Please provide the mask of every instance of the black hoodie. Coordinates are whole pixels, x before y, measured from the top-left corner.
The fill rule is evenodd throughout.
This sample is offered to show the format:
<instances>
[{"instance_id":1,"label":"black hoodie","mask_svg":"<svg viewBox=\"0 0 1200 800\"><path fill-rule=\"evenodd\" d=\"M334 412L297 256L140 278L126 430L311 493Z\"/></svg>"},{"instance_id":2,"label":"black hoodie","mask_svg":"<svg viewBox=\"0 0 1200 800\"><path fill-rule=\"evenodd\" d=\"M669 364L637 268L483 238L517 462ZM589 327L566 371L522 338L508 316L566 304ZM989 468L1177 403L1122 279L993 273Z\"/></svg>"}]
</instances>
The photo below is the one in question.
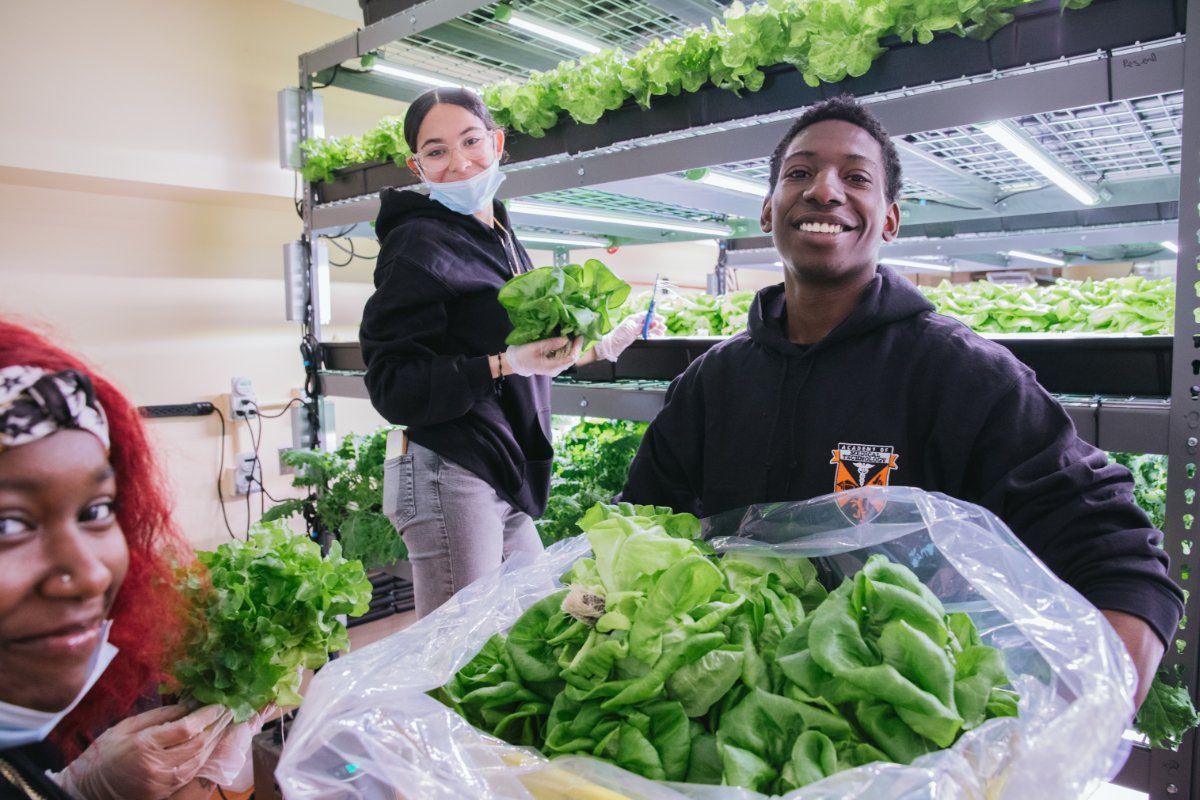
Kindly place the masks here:
<instances>
[{"instance_id":1,"label":"black hoodie","mask_svg":"<svg viewBox=\"0 0 1200 800\"><path fill-rule=\"evenodd\" d=\"M496 230L410 190L384 189L376 229L381 246L374 277L376 291L365 305L359 337L367 367L366 384L374 407L391 423L406 425L411 440L464 467L491 484L502 498L533 517L544 512L550 486L550 378L510 376L497 386L491 377L488 356L501 352L512 326L497 294L514 272L531 268L530 258L514 237L510 250ZM510 230L506 209L498 202L493 205L496 219Z\"/></svg>"},{"instance_id":2,"label":"black hoodie","mask_svg":"<svg viewBox=\"0 0 1200 800\"><path fill-rule=\"evenodd\" d=\"M711 349L674 381L632 464L622 500L666 506L704 516L763 502L803 500L863 485L906 485L942 493L983 506L1001 518L1054 572L1100 608L1127 612L1143 618L1169 643L1182 611L1182 594L1168 576L1161 536L1132 498L1132 479L1125 468L1108 464L1106 454L1079 439L1066 412L1037 382L1033 373L1004 348L977 335L956 320L934 313L932 306L909 282L882 266L853 312L821 341L806 347L788 340L783 285L761 289L752 305L747 331Z\"/></svg>"}]
</instances>

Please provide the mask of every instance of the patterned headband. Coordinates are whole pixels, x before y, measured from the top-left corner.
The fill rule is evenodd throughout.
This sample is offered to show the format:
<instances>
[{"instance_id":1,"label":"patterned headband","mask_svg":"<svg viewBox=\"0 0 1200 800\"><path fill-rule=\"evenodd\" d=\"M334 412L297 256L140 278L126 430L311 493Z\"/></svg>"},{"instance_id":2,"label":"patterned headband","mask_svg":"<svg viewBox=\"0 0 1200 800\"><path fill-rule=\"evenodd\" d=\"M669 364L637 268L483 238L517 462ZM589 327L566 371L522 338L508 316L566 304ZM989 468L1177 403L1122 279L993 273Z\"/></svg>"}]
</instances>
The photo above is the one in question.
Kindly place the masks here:
<instances>
[{"instance_id":1,"label":"patterned headband","mask_svg":"<svg viewBox=\"0 0 1200 800\"><path fill-rule=\"evenodd\" d=\"M0 453L14 447L34 442L62 429L77 429L91 432L101 440L107 453L110 443L107 419L95 396L91 382L84 374L72 369L52 373L36 367L13 366L0 369Z\"/></svg>"}]
</instances>

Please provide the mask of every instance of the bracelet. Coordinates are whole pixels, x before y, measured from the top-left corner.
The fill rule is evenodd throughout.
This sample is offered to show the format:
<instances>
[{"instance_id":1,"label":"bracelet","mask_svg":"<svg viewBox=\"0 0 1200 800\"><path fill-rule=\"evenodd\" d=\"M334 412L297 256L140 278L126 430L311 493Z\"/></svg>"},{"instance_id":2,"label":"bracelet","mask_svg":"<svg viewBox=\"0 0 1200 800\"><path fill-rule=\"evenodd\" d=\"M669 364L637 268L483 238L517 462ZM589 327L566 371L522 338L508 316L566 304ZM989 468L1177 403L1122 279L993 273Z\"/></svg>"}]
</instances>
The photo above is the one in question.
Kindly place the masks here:
<instances>
[{"instance_id":1,"label":"bracelet","mask_svg":"<svg viewBox=\"0 0 1200 800\"><path fill-rule=\"evenodd\" d=\"M499 352L496 356L496 376L494 379L494 390L497 395L501 393L505 378L503 371L503 354ZM489 356L489 362L491 357Z\"/></svg>"}]
</instances>

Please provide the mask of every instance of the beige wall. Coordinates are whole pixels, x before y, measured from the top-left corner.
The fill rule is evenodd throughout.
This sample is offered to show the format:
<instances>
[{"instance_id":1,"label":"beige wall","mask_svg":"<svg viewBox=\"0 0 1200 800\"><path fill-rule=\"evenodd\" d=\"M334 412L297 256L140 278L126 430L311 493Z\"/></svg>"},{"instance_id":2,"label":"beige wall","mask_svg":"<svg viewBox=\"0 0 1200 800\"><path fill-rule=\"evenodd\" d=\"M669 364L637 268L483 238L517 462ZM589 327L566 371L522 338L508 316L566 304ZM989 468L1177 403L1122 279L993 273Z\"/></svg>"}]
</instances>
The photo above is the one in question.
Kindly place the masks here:
<instances>
[{"instance_id":1,"label":"beige wall","mask_svg":"<svg viewBox=\"0 0 1200 800\"><path fill-rule=\"evenodd\" d=\"M293 174L278 167L275 95L279 89L296 83L297 55L353 31L353 23L282 0L194 0L166 3L147 0L71 1L55 3L7 3L0 13L0 108L4 108L0 137L0 314L17 315L52 327L61 343L81 353L141 404L213 401L226 408L230 377L249 376L264 407L280 409L303 380L297 326L284 320L281 247L302 232L292 206ZM211 547L226 537L215 488L221 442L219 420L212 417L150 421L175 490L179 515L196 545ZM333 333L351 337L369 287L370 265L336 275ZM326 103L333 134L363 129L396 106L359 95L330 93ZM292 442L287 416L263 422L264 479L275 497L289 493L290 479L278 477L277 449ZM335 401L339 432L368 431L381 422L365 401L339 400ZM226 433L226 455L251 449L250 433L243 422ZM246 505L243 498L226 504L234 529L246 526Z\"/></svg>"}]
</instances>

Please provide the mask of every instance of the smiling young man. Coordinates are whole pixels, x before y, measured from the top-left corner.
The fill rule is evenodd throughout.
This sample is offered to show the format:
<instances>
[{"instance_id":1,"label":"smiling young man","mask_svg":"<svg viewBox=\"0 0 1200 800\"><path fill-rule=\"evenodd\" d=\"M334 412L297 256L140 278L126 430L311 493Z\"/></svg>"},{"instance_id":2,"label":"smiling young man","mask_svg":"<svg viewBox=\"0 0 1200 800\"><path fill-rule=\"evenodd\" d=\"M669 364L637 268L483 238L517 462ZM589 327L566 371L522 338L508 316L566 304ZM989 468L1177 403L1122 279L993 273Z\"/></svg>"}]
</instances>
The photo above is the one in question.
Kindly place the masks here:
<instances>
[{"instance_id":1,"label":"smiling young man","mask_svg":"<svg viewBox=\"0 0 1200 800\"><path fill-rule=\"evenodd\" d=\"M957 321L934 313L932 305L904 278L877 263L880 245L899 233L900 163L895 149L879 122L852 98L838 96L808 108L771 155L770 193L763 203L761 227L771 235L784 265L784 283L760 290L751 308L747 331L711 349L674 381L632 464L622 499L707 516L756 503L806 499L865 486L909 485L985 506L1002 519L1054 572L1104 611L1130 652L1140 675L1139 704L1182 612L1182 594L1169 577L1160 534L1132 500L1132 480L1125 468L1108 464L1106 454L1080 440L1062 408L1007 350L978 336ZM868 520L872 509L859 506L860 519Z\"/></svg>"}]
</instances>

